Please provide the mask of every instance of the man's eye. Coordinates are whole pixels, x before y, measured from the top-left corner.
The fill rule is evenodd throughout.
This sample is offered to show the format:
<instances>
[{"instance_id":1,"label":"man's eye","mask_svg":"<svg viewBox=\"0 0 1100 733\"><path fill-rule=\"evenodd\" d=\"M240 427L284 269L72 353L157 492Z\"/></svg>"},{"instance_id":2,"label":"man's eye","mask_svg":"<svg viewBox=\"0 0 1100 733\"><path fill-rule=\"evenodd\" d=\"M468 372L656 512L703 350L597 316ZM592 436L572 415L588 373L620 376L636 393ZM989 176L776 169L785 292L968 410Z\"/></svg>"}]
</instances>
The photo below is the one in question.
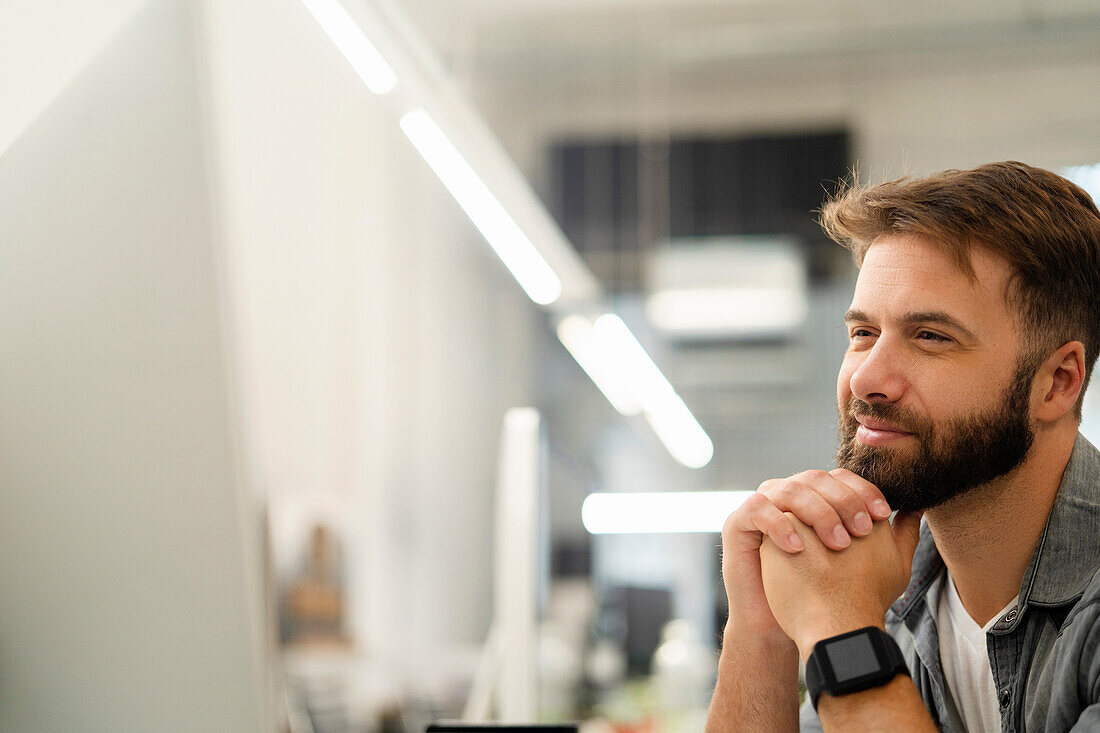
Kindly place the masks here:
<instances>
[{"instance_id":1,"label":"man's eye","mask_svg":"<svg viewBox=\"0 0 1100 733\"><path fill-rule=\"evenodd\" d=\"M873 337L874 333L867 329L857 328L858 329L853 329L850 335L850 338L853 339L864 337Z\"/></svg>"},{"instance_id":2,"label":"man's eye","mask_svg":"<svg viewBox=\"0 0 1100 733\"><path fill-rule=\"evenodd\" d=\"M918 338L925 341L940 343L948 342L952 339L933 332L927 331L919 331Z\"/></svg>"}]
</instances>

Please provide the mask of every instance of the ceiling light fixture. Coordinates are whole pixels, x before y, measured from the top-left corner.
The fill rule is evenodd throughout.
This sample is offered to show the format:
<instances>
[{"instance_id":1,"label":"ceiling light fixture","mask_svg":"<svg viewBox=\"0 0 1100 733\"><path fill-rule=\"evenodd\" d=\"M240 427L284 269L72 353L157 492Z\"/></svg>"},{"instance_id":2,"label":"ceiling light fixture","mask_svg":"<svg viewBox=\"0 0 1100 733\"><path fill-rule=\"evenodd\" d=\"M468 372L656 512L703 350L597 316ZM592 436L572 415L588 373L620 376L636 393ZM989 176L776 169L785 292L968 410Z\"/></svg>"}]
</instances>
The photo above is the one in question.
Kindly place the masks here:
<instances>
[{"instance_id":1,"label":"ceiling light fixture","mask_svg":"<svg viewBox=\"0 0 1100 733\"><path fill-rule=\"evenodd\" d=\"M617 411L627 417L639 414L642 408L635 396L628 391L612 366L607 361L596 340L591 322L583 316L573 315L565 318L558 324L557 333L559 339L581 367Z\"/></svg>"},{"instance_id":2,"label":"ceiling light fixture","mask_svg":"<svg viewBox=\"0 0 1100 733\"><path fill-rule=\"evenodd\" d=\"M395 72L365 35L362 30L338 0L301 0L354 69L372 93L381 95L388 93L396 86L397 78Z\"/></svg>"},{"instance_id":3,"label":"ceiling light fixture","mask_svg":"<svg viewBox=\"0 0 1100 733\"><path fill-rule=\"evenodd\" d=\"M582 523L590 534L674 533L720 533L728 515L740 506L753 492L749 491L734 491L686 492L592 493L582 503Z\"/></svg>"},{"instance_id":4,"label":"ceiling light fixture","mask_svg":"<svg viewBox=\"0 0 1100 733\"><path fill-rule=\"evenodd\" d=\"M593 334L609 370L624 382L623 388L637 400L658 437L676 460L691 468L702 468L713 458L713 443L669 382L640 343L619 316L609 313L601 316L595 322Z\"/></svg>"},{"instance_id":5,"label":"ceiling light fixture","mask_svg":"<svg viewBox=\"0 0 1100 733\"><path fill-rule=\"evenodd\" d=\"M548 305L557 300L563 290L561 280L533 244L434 120L424 109L418 108L402 116L399 124L404 133L442 182L532 300L541 305Z\"/></svg>"}]
</instances>

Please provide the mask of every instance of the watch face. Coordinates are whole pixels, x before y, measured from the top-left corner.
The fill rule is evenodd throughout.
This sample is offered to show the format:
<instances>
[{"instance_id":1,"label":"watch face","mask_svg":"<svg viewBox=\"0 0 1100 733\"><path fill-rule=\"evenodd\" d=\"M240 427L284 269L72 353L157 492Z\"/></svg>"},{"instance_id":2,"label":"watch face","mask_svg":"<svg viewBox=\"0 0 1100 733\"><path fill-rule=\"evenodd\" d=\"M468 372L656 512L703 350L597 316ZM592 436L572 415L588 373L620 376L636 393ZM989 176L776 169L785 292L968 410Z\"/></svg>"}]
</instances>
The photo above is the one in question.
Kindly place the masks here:
<instances>
[{"instance_id":1,"label":"watch face","mask_svg":"<svg viewBox=\"0 0 1100 733\"><path fill-rule=\"evenodd\" d=\"M867 634L860 634L830 642L824 648L837 683L841 683L880 670L882 666L876 654L870 638Z\"/></svg>"}]
</instances>

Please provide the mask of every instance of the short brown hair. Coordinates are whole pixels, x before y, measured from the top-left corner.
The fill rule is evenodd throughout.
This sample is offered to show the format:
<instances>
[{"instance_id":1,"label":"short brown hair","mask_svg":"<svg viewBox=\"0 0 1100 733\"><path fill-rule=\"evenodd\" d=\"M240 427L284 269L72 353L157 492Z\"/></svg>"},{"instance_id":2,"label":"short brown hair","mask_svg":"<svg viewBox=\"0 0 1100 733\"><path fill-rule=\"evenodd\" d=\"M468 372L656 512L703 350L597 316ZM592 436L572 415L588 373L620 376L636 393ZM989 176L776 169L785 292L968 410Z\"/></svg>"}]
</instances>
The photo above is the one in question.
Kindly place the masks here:
<instances>
[{"instance_id":1,"label":"short brown hair","mask_svg":"<svg viewBox=\"0 0 1100 733\"><path fill-rule=\"evenodd\" d=\"M1007 304L1020 315L1028 365L1035 368L1058 347L1076 339L1085 347L1085 374L1081 395L1086 389L1100 349L1100 212L1088 193L1070 181L1047 170L1012 161L984 165L971 170L947 170L925 178L906 178L870 185L848 183L826 201L820 212L820 223L829 237L852 250L858 265L875 239L884 234L906 234L923 236L940 245L970 279L975 276L969 255L972 247L981 247L1006 260L1012 271L1005 296ZM1080 420L1082 402L1079 398L1074 412Z\"/></svg>"}]
</instances>

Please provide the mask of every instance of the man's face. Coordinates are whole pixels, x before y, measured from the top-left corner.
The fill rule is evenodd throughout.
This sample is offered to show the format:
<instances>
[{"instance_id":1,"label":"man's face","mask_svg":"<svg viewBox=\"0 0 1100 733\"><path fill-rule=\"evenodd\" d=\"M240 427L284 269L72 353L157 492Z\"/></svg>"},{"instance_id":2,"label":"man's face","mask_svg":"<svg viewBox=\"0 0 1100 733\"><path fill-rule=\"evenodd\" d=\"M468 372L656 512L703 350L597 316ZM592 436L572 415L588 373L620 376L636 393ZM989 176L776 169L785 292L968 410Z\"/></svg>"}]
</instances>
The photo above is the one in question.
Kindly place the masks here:
<instances>
[{"instance_id":1,"label":"man's face","mask_svg":"<svg viewBox=\"0 0 1100 733\"><path fill-rule=\"evenodd\" d=\"M1003 260L979 250L972 253L977 282L971 282L944 253L918 237L882 236L867 251L846 321L850 344L838 377L839 437L838 466L852 470L880 488L893 509L908 510L929 508L1012 471L1024 460L1032 441L1030 406L1033 366L1018 360L1021 342L1002 295L1010 272Z\"/></svg>"}]
</instances>

